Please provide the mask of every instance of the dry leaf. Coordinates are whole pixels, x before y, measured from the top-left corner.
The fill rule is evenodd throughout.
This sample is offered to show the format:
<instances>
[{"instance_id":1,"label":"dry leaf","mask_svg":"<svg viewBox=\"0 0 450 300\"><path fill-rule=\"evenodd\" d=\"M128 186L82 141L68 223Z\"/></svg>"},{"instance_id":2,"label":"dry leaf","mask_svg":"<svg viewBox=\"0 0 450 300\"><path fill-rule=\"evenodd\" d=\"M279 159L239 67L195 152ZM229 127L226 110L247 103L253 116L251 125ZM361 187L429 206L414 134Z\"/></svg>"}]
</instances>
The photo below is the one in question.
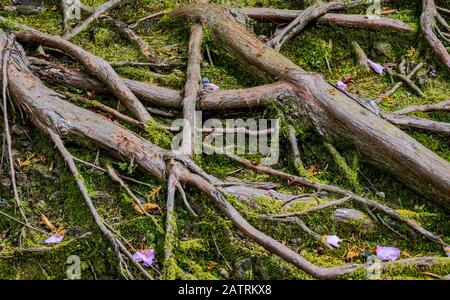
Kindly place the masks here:
<instances>
[{"instance_id":1,"label":"dry leaf","mask_svg":"<svg viewBox=\"0 0 450 300\"><path fill-rule=\"evenodd\" d=\"M307 170L309 173L315 176L319 175L320 173L320 171L313 165L311 165Z\"/></svg>"},{"instance_id":2,"label":"dry leaf","mask_svg":"<svg viewBox=\"0 0 450 300\"><path fill-rule=\"evenodd\" d=\"M53 232L56 232L57 230L55 226L50 222L46 216L42 214L41 217L41 222L45 227Z\"/></svg>"},{"instance_id":3,"label":"dry leaf","mask_svg":"<svg viewBox=\"0 0 450 300\"><path fill-rule=\"evenodd\" d=\"M144 214L144 213L141 208L141 207L143 208L145 212L149 213L150 212L154 212L159 210L160 208L159 206L153 203L144 203L146 204L142 204L140 208L137 204L133 204L133 207L138 214L140 215Z\"/></svg>"}]
</instances>

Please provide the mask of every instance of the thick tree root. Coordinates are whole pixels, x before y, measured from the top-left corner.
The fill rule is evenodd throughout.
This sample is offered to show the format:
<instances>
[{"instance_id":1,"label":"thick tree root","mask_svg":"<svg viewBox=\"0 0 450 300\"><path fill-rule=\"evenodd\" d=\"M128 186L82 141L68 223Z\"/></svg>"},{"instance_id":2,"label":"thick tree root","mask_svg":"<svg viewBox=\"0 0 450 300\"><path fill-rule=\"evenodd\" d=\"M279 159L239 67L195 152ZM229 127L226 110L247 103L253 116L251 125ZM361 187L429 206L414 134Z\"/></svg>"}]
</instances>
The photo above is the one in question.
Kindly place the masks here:
<instances>
[{"instance_id":1,"label":"thick tree root","mask_svg":"<svg viewBox=\"0 0 450 300\"><path fill-rule=\"evenodd\" d=\"M343 137L354 142L365 155L370 158L380 166L389 171L408 186L448 209L450 208L450 163L443 159L397 128L364 108L353 95L341 92L327 82L319 75L306 72L279 53L268 47L242 25L236 21L228 9L220 6L209 4L197 5L193 4L177 9L172 15L207 23L217 38L221 40L242 59L270 76L290 82L293 86L299 100L299 105L306 113L321 134Z\"/></svg>"},{"instance_id":2,"label":"thick tree root","mask_svg":"<svg viewBox=\"0 0 450 300\"><path fill-rule=\"evenodd\" d=\"M111 89L112 93L121 101L128 110L136 116L140 121L145 122L151 120L151 116L142 104L108 63L101 58L93 55L87 51L71 43L60 38L60 37L48 35L32 29L26 29L16 33L19 40L28 43L34 43L60 50L71 55L81 62L88 72L100 80Z\"/></svg>"}]
</instances>

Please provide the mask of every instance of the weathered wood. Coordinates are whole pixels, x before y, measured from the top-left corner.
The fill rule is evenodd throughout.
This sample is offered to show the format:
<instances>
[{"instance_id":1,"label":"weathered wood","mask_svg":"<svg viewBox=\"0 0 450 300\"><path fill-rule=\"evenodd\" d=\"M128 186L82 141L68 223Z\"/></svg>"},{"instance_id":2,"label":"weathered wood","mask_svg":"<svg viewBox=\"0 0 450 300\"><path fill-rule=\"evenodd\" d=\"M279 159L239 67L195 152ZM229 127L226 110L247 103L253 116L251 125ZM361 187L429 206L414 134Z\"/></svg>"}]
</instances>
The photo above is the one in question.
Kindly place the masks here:
<instances>
[{"instance_id":1,"label":"weathered wood","mask_svg":"<svg viewBox=\"0 0 450 300\"><path fill-rule=\"evenodd\" d=\"M422 14L420 19L421 23L421 29L432 50L440 59L444 65L450 68L450 55L449 53L441 41L437 37L434 29L437 27L436 20L442 18L439 14L436 8L435 1L433 0L422 0Z\"/></svg>"},{"instance_id":2,"label":"weathered wood","mask_svg":"<svg viewBox=\"0 0 450 300\"><path fill-rule=\"evenodd\" d=\"M121 78L107 62L101 58L96 56L76 45L57 36L49 35L33 29L24 29L26 30L16 32L16 35L19 40L28 43L33 43L57 49L62 51L71 55L81 62L88 72L93 76L97 78L110 88L112 93L123 103L126 108L142 122L147 122L152 119L148 112L142 104L126 85Z\"/></svg>"},{"instance_id":3,"label":"weathered wood","mask_svg":"<svg viewBox=\"0 0 450 300\"><path fill-rule=\"evenodd\" d=\"M383 17L379 18L370 19L362 15L357 15L339 14L329 13L322 16L317 19L318 24L334 26L341 26L353 28L380 30L386 29L398 32L410 33L414 31L410 26L405 23L398 20ZM271 8L241 8L240 11L253 19L261 21L286 22L290 22L296 18L302 11L297 10L277 9Z\"/></svg>"},{"instance_id":4,"label":"weathered wood","mask_svg":"<svg viewBox=\"0 0 450 300\"><path fill-rule=\"evenodd\" d=\"M87 28L90 24L96 20L102 15L111 10L125 3L130 0L110 0L97 7L93 12L91 16L90 16L85 20L70 31L64 34L63 37L64 39L69 40L71 39Z\"/></svg>"},{"instance_id":5,"label":"weathered wood","mask_svg":"<svg viewBox=\"0 0 450 300\"><path fill-rule=\"evenodd\" d=\"M293 63L288 59L263 43L243 26L237 22L227 8L211 4L196 5L192 4L180 8L171 15L175 17L183 17L190 20L203 21L209 26L216 37L222 41L245 62L259 69L263 72L275 78L282 78L294 85L299 100L299 104L308 114L318 131L326 135L343 137L348 140L353 142L362 152L379 166L389 171L397 178L432 201L450 210L450 163L443 159L397 128L364 108L348 95L338 90L323 79L321 75L308 73Z\"/></svg>"}]
</instances>

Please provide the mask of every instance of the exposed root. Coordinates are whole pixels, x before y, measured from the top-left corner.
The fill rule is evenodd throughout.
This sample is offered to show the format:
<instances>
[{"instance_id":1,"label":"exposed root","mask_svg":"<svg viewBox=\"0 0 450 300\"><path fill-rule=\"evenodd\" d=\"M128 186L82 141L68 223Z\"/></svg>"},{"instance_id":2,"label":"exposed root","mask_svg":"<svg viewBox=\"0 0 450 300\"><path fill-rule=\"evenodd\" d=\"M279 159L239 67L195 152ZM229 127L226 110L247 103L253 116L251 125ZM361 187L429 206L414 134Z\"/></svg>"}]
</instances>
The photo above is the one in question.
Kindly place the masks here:
<instances>
[{"instance_id":1,"label":"exposed root","mask_svg":"<svg viewBox=\"0 0 450 300\"><path fill-rule=\"evenodd\" d=\"M370 67L368 61L368 57L360 46L356 41L352 41L352 46L356 54L358 61L359 66L365 70L368 71Z\"/></svg>"},{"instance_id":2,"label":"exposed root","mask_svg":"<svg viewBox=\"0 0 450 300\"><path fill-rule=\"evenodd\" d=\"M107 240L111 243L112 247L118 258L119 262L122 267L127 269L125 261L123 260L122 253L140 270L143 275L149 279L153 279L153 277L138 263L134 260L132 255L126 248L114 235L104 224L99 215L90 197L81 175L79 173L72 156L65 147L59 135L52 130L53 129L48 129L48 133L66 162L68 165L76 181L85 202L88 207L93 218L99 229Z\"/></svg>"},{"instance_id":3,"label":"exposed root","mask_svg":"<svg viewBox=\"0 0 450 300\"><path fill-rule=\"evenodd\" d=\"M83 97L79 96L66 92L67 93L62 93L69 99L73 99L78 102L89 105L102 111L109 114L114 117L130 124L135 125L141 127L145 127L144 123L142 122L127 116L112 108L97 101L93 100L89 100Z\"/></svg>"},{"instance_id":4,"label":"exposed root","mask_svg":"<svg viewBox=\"0 0 450 300\"><path fill-rule=\"evenodd\" d=\"M20 198L17 187L16 176L14 162L12 152L12 141L10 131L7 108L8 104L7 100L8 78L8 68L12 44L14 41L14 34L9 34L6 45L4 48L2 56L2 92L3 106L2 104L4 124L5 137L9 170L15 203L16 205L16 209L18 209L21 216L25 223L28 224L28 221L22 206Z\"/></svg>"},{"instance_id":5,"label":"exposed root","mask_svg":"<svg viewBox=\"0 0 450 300\"><path fill-rule=\"evenodd\" d=\"M396 73L389 69L387 69L387 71L390 75L395 77L402 81L405 84L410 88L419 96L423 98L425 97L424 93L422 92L420 88L405 75L403 74Z\"/></svg>"},{"instance_id":6,"label":"exposed root","mask_svg":"<svg viewBox=\"0 0 450 300\"><path fill-rule=\"evenodd\" d=\"M400 110L393 112L393 114L400 115L405 115L414 112L426 112L443 111L450 112L450 99L439 103L422 105L415 105L409 106Z\"/></svg>"},{"instance_id":7,"label":"exposed root","mask_svg":"<svg viewBox=\"0 0 450 300\"><path fill-rule=\"evenodd\" d=\"M421 28L422 32L429 44L432 50L440 59L444 65L450 68L450 54L442 43L437 36L435 31L436 27L436 21L438 22L448 30L450 27L444 19L440 16L435 4L435 0L423 0L422 3Z\"/></svg>"},{"instance_id":8,"label":"exposed root","mask_svg":"<svg viewBox=\"0 0 450 300\"><path fill-rule=\"evenodd\" d=\"M340 1L334 1L328 3L320 4L309 7L303 11L287 26L280 31L268 44L276 50L279 51L284 43L289 40L305 28L308 23L327 13L332 10L341 9L345 7L344 3Z\"/></svg>"},{"instance_id":9,"label":"exposed root","mask_svg":"<svg viewBox=\"0 0 450 300\"><path fill-rule=\"evenodd\" d=\"M96 20L101 16L111 10L123 4L130 0L109 0L96 8L93 12L91 16L90 16L84 21L78 25L70 31L64 34L63 37L64 39L69 40L71 39L87 28L90 24Z\"/></svg>"},{"instance_id":10,"label":"exposed root","mask_svg":"<svg viewBox=\"0 0 450 300\"><path fill-rule=\"evenodd\" d=\"M378 96L375 100L376 103L379 104L386 98L390 96L395 93L395 91L403 85L403 83L404 82L400 81L396 83L392 88ZM406 79L410 80L415 74L416 73L423 67L424 63L422 62L415 66L411 71L410 73L406 75Z\"/></svg>"},{"instance_id":11,"label":"exposed root","mask_svg":"<svg viewBox=\"0 0 450 300\"><path fill-rule=\"evenodd\" d=\"M439 122L422 118L411 116L393 114L385 113L384 118L391 123L402 128L413 129L433 133L440 134L446 136L450 136L450 123Z\"/></svg>"},{"instance_id":12,"label":"exposed root","mask_svg":"<svg viewBox=\"0 0 450 300\"><path fill-rule=\"evenodd\" d=\"M147 122L152 119L150 115L143 105L131 91L116 72L114 70L106 61L99 57L95 56L89 52L59 37L48 35L33 29L26 29L16 33L19 40L29 43L35 43L54 48L69 54L79 60L90 74L100 80L111 89L111 91L138 120L143 122Z\"/></svg>"},{"instance_id":13,"label":"exposed root","mask_svg":"<svg viewBox=\"0 0 450 300\"><path fill-rule=\"evenodd\" d=\"M182 151L190 155L193 155L196 135L195 129L197 128L195 115L197 98L200 91L201 71L200 67L202 60L202 53L201 49L203 36L203 29L201 24L194 24L191 28L191 33L189 43L189 53L187 69L187 77L184 89L183 108L184 125L183 130Z\"/></svg>"}]
</instances>

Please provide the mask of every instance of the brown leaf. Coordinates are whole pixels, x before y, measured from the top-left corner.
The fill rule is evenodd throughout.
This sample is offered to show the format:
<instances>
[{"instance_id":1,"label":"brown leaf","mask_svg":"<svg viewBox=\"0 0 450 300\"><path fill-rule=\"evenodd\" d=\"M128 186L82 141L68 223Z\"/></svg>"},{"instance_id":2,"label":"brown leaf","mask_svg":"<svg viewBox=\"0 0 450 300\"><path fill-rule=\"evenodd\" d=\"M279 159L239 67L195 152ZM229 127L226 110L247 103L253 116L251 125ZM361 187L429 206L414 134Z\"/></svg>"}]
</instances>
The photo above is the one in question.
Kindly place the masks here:
<instances>
[{"instance_id":1,"label":"brown leaf","mask_svg":"<svg viewBox=\"0 0 450 300\"><path fill-rule=\"evenodd\" d=\"M146 213L153 212L160 210L160 208L157 204L151 203L146 203L141 205L144 210ZM139 215L143 215L144 213L140 207L136 204L133 204L133 207L135 210Z\"/></svg>"},{"instance_id":2,"label":"brown leaf","mask_svg":"<svg viewBox=\"0 0 450 300\"><path fill-rule=\"evenodd\" d=\"M57 230L55 226L50 222L46 216L42 214L41 217L41 222L45 227L53 232L56 232Z\"/></svg>"}]
</instances>

